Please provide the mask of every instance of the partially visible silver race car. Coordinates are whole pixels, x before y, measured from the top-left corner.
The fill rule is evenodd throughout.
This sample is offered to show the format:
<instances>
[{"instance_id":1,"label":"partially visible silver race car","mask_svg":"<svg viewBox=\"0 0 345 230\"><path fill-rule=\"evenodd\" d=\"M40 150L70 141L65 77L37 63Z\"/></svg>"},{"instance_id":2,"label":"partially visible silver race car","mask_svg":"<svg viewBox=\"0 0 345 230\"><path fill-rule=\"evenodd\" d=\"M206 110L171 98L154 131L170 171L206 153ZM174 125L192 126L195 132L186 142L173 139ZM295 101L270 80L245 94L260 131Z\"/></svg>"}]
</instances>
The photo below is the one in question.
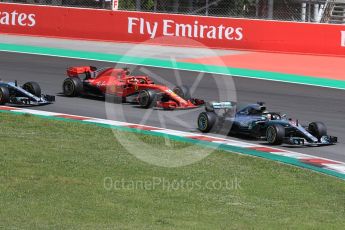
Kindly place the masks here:
<instances>
[{"instance_id":1,"label":"partially visible silver race car","mask_svg":"<svg viewBox=\"0 0 345 230\"><path fill-rule=\"evenodd\" d=\"M199 130L205 133L211 132L222 133L238 136L243 135L252 137L258 139L265 140L272 145L280 145L285 144L289 145L312 146L332 145L338 143L338 137L327 135L327 128L325 124L321 122L313 122L308 125L301 125L298 120L288 119L286 116L279 113L267 111L263 102L259 102L255 104L250 104L241 108L236 106L236 104L232 102L208 102L205 106L205 112L200 113L197 123Z\"/></svg>"},{"instance_id":2,"label":"partially visible silver race car","mask_svg":"<svg viewBox=\"0 0 345 230\"><path fill-rule=\"evenodd\" d=\"M17 81L13 82L4 82L0 80L0 105L8 104L13 105L41 105L50 104L55 101L55 96L41 94L41 89L38 83L34 82L27 82L22 86L18 86Z\"/></svg>"}]
</instances>

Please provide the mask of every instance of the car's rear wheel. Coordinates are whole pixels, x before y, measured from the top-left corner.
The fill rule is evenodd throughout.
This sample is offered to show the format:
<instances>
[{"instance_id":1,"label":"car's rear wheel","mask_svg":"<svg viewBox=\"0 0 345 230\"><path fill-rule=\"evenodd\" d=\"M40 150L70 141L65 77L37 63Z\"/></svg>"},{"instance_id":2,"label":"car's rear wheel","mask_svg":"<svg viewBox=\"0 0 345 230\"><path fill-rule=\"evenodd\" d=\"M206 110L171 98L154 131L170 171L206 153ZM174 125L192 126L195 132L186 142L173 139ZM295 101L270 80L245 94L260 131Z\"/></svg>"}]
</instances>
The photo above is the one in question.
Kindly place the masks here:
<instances>
[{"instance_id":1,"label":"car's rear wheel","mask_svg":"<svg viewBox=\"0 0 345 230\"><path fill-rule=\"evenodd\" d=\"M173 89L173 92L182 98L186 100L190 100L191 99L191 95L189 87L185 86L178 86Z\"/></svg>"},{"instance_id":2,"label":"car's rear wheel","mask_svg":"<svg viewBox=\"0 0 345 230\"><path fill-rule=\"evenodd\" d=\"M285 131L284 127L278 124L273 124L268 127L266 131L266 139L269 144L274 145L279 145L283 144L283 143L285 136Z\"/></svg>"},{"instance_id":3,"label":"car's rear wheel","mask_svg":"<svg viewBox=\"0 0 345 230\"><path fill-rule=\"evenodd\" d=\"M217 120L217 114L213 112L203 112L199 114L198 119L198 128L201 132L206 133L210 132L215 125Z\"/></svg>"},{"instance_id":4,"label":"car's rear wheel","mask_svg":"<svg viewBox=\"0 0 345 230\"><path fill-rule=\"evenodd\" d=\"M41 89L40 85L36 82L28 82L24 84L22 88L33 95L37 97L41 97Z\"/></svg>"},{"instance_id":5,"label":"car's rear wheel","mask_svg":"<svg viewBox=\"0 0 345 230\"><path fill-rule=\"evenodd\" d=\"M138 97L138 101L139 105L143 108L151 108L155 106L156 102L157 95L156 95L155 91L149 90L142 90L141 92L140 90Z\"/></svg>"},{"instance_id":6,"label":"car's rear wheel","mask_svg":"<svg viewBox=\"0 0 345 230\"><path fill-rule=\"evenodd\" d=\"M321 122L313 122L309 124L308 129L309 131L312 135L320 140L322 137L327 135L327 128L325 124Z\"/></svg>"},{"instance_id":7,"label":"car's rear wheel","mask_svg":"<svg viewBox=\"0 0 345 230\"><path fill-rule=\"evenodd\" d=\"M9 99L10 97L8 88L4 87L0 87L0 105L3 105L9 102Z\"/></svg>"},{"instance_id":8,"label":"car's rear wheel","mask_svg":"<svg viewBox=\"0 0 345 230\"><path fill-rule=\"evenodd\" d=\"M83 87L82 82L79 78L75 77L71 77L64 80L63 85L63 93L65 96L72 97L79 96L82 91Z\"/></svg>"}]
</instances>

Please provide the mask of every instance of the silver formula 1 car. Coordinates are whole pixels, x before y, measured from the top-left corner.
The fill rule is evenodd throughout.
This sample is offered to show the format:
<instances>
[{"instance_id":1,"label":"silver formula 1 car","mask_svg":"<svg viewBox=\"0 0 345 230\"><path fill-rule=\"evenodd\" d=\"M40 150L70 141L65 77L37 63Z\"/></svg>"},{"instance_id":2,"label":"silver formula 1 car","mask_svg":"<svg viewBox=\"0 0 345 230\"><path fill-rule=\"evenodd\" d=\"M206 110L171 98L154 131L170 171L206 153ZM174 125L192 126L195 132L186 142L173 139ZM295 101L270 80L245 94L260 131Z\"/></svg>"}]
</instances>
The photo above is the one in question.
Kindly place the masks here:
<instances>
[{"instance_id":1,"label":"silver formula 1 car","mask_svg":"<svg viewBox=\"0 0 345 230\"><path fill-rule=\"evenodd\" d=\"M34 82L27 82L22 86L18 86L17 81L13 82L4 82L0 80L0 105L8 104L13 105L25 105L29 106L50 104L55 101L55 96L41 94L41 89L38 83Z\"/></svg>"},{"instance_id":2,"label":"silver formula 1 car","mask_svg":"<svg viewBox=\"0 0 345 230\"><path fill-rule=\"evenodd\" d=\"M298 120L288 119L286 116L279 113L267 111L264 103L260 102L254 104L250 104L238 109L233 102L213 102L209 103L206 103L205 112L200 113L197 123L199 130L205 133L212 132L220 132L236 136L243 135L267 141L269 144L276 145L286 144L291 145L300 145L313 146L332 145L338 142L338 138L336 137L327 135L327 129L324 123L320 122L313 122L308 125L301 125Z\"/></svg>"}]
</instances>

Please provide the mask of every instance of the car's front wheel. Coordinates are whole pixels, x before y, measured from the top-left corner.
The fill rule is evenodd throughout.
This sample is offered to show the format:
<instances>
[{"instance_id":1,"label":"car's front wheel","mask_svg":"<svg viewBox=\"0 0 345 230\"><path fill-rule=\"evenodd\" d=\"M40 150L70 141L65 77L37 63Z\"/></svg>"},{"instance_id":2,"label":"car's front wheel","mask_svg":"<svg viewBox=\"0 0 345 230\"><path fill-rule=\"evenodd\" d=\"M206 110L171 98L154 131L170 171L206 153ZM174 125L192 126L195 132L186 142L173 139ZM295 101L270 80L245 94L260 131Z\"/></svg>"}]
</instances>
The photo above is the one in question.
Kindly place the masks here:
<instances>
[{"instance_id":1,"label":"car's front wheel","mask_svg":"<svg viewBox=\"0 0 345 230\"><path fill-rule=\"evenodd\" d=\"M283 144L283 143L285 136L285 131L284 127L278 124L274 124L269 126L268 127L266 131L266 139L269 144L274 145L279 145Z\"/></svg>"},{"instance_id":2,"label":"car's front wheel","mask_svg":"<svg viewBox=\"0 0 345 230\"><path fill-rule=\"evenodd\" d=\"M206 133L210 132L215 125L217 120L217 114L216 114L213 112L203 112L199 114L198 119L198 128L201 132Z\"/></svg>"},{"instance_id":3,"label":"car's front wheel","mask_svg":"<svg viewBox=\"0 0 345 230\"><path fill-rule=\"evenodd\" d=\"M40 85L36 82L28 82L24 84L22 88L26 91L37 97L41 97L41 89Z\"/></svg>"},{"instance_id":4,"label":"car's front wheel","mask_svg":"<svg viewBox=\"0 0 345 230\"><path fill-rule=\"evenodd\" d=\"M186 100L190 100L191 99L191 95L189 87L185 86L178 86L174 88L173 91L176 94L180 97Z\"/></svg>"},{"instance_id":5,"label":"car's front wheel","mask_svg":"<svg viewBox=\"0 0 345 230\"><path fill-rule=\"evenodd\" d=\"M153 90L142 90L141 92L140 90L138 97L138 101L139 105L143 108L151 108L155 106L156 102L157 95L156 94Z\"/></svg>"},{"instance_id":6,"label":"car's front wheel","mask_svg":"<svg viewBox=\"0 0 345 230\"><path fill-rule=\"evenodd\" d=\"M312 135L320 140L322 137L327 135L327 129L325 124L321 122L313 122L309 124L308 129L309 131Z\"/></svg>"}]
</instances>

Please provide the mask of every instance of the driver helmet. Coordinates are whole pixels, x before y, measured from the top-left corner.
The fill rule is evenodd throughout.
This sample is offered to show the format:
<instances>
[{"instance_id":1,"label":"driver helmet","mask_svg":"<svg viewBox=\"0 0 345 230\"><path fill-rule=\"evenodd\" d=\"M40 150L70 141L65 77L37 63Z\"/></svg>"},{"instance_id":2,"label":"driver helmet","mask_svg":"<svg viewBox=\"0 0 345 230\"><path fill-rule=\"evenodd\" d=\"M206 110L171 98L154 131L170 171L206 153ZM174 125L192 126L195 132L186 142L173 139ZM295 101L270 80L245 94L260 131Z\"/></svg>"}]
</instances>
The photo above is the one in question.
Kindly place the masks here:
<instances>
[{"instance_id":1,"label":"driver helmet","mask_svg":"<svg viewBox=\"0 0 345 230\"><path fill-rule=\"evenodd\" d=\"M271 114L267 114L267 118L268 120L272 120L272 115Z\"/></svg>"}]
</instances>

